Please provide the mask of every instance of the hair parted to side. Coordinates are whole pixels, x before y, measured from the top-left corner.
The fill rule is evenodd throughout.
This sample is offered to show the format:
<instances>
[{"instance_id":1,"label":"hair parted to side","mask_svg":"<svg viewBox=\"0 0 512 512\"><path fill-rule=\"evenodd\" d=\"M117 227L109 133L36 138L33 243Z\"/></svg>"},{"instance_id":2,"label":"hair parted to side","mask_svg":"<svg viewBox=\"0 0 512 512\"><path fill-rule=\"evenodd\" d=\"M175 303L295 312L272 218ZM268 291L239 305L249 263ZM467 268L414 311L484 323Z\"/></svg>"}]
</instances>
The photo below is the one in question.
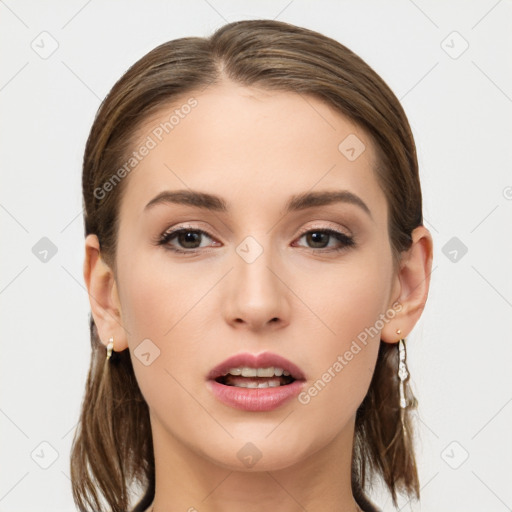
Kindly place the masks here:
<instances>
[{"instance_id":1,"label":"hair parted to side","mask_svg":"<svg viewBox=\"0 0 512 512\"><path fill-rule=\"evenodd\" d=\"M102 257L114 271L119 208L126 178L101 197L97 192L127 160L127 155L132 151L136 130L147 117L173 101L226 79L239 84L270 90L290 91L319 98L363 128L373 141L379 160L375 173L387 199L390 240L395 268L402 252L411 246L413 229L423 224L422 201L415 145L407 118L397 98L383 80L359 57L337 41L316 32L282 22L267 20L248 20L226 24L208 38L190 37L170 41L155 48L133 65L116 83L99 108L85 148L82 180L84 207L85 235L97 234ZM101 511L125 512L130 509L133 486L138 485L145 491L144 503L149 507L155 491L155 468L149 410L136 381L128 350L113 353L110 361L106 362L106 347L101 343L91 315L90 319L92 355L79 423L73 442L70 461L73 496L80 511ZM402 426L399 402L398 355L396 345L381 341L375 371L367 394L357 412L352 467L352 489L359 503L365 503L365 489L380 475L397 505L397 492L419 499L419 485L412 442L413 434L409 409L405 411ZM414 401L411 391L406 387L409 400Z\"/></svg>"}]
</instances>

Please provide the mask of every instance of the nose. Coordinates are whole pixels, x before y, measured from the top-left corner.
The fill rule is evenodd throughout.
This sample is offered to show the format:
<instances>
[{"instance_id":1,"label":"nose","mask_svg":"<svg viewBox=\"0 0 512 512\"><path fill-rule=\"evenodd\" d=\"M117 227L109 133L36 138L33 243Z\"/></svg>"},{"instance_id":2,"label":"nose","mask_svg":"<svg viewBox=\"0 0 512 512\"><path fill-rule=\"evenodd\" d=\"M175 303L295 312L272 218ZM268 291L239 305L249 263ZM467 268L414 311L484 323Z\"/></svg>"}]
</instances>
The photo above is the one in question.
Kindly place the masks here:
<instances>
[{"instance_id":1,"label":"nose","mask_svg":"<svg viewBox=\"0 0 512 512\"><path fill-rule=\"evenodd\" d=\"M248 329L255 332L267 330L274 330L282 328L289 324L289 289L285 284L287 280L276 256L272 254L270 249L266 249L253 261L242 252L239 253L235 251L233 259L233 270L229 273L224 304L224 310L225 320L233 327L239 329Z\"/></svg>"}]
</instances>

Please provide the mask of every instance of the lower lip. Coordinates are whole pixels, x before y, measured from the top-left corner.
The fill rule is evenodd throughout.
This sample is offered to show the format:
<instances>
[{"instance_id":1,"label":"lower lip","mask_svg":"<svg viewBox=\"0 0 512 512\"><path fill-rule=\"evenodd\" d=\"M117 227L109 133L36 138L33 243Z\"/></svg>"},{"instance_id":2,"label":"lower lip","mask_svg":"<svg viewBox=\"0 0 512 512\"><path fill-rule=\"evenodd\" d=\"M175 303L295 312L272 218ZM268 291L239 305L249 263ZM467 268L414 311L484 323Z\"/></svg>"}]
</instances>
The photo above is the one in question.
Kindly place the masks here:
<instances>
[{"instance_id":1,"label":"lower lip","mask_svg":"<svg viewBox=\"0 0 512 512\"><path fill-rule=\"evenodd\" d=\"M224 385L210 379L208 383L213 394L223 403L231 407L247 411L258 412L274 410L285 404L289 400L298 395L303 387L304 382L296 380L289 384L277 387L259 388L246 388Z\"/></svg>"}]
</instances>

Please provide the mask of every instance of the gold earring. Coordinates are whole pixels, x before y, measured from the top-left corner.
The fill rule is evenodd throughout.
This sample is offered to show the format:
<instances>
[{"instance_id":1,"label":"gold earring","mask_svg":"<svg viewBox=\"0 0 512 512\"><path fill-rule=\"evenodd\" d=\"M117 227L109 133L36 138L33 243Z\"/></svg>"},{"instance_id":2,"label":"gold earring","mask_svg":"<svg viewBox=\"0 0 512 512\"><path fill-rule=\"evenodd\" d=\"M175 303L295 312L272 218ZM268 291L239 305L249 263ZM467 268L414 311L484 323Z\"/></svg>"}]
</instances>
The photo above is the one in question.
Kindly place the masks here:
<instances>
[{"instance_id":1,"label":"gold earring","mask_svg":"<svg viewBox=\"0 0 512 512\"><path fill-rule=\"evenodd\" d=\"M112 354L114 343L113 337L111 337L107 346L107 354L106 359L109 360Z\"/></svg>"}]
</instances>

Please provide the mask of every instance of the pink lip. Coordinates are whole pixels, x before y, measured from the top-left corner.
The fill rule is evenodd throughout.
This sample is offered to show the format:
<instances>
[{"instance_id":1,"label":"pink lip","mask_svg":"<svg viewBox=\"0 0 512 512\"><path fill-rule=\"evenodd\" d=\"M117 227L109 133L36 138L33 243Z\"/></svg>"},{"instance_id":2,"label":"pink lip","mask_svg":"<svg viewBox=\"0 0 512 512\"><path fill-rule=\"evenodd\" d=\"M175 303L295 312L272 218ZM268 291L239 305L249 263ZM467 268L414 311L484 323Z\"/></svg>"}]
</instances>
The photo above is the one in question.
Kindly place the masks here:
<instances>
[{"instance_id":1,"label":"pink lip","mask_svg":"<svg viewBox=\"0 0 512 512\"><path fill-rule=\"evenodd\" d=\"M246 353L235 355L216 366L208 375L207 385L218 400L231 407L248 411L259 412L274 410L299 394L304 385L305 378L303 372L294 364L282 357L271 353L266 352L257 355ZM226 374L230 368L242 367L243 366L257 368L278 367L289 372L295 381L287 385L271 388L244 388L233 386L229 386L216 382L215 379Z\"/></svg>"}]
</instances>

